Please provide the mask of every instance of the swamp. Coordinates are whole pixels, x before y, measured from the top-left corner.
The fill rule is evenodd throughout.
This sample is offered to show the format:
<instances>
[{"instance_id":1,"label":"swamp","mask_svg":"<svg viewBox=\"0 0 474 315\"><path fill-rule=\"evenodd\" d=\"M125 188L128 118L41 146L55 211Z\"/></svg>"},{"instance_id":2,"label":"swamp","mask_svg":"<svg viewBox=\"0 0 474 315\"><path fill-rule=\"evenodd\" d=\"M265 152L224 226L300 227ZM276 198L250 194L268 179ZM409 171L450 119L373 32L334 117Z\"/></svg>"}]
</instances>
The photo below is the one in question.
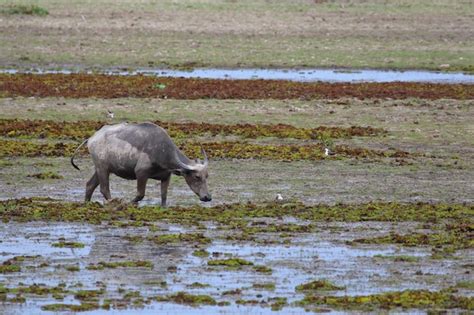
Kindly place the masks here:
<instances>
[{"instance_id":1,"label":"swamp","mask_svg":"<svg viewBox=\"0 0 474 315\"><path fill-rule=\"evenodd\" d=\"M467 314L474 312L474 37L474 4L468 1L299 0L295 1L243 0L107 0L95 1L18 0L0 2L0 282L0 314L82 313L87 314L276 314L444 313ZM209 187L213 201L202 203L180 176L171 176L167 208L161 206L159 181L148 180L145 198L137 204L132 203L137 183L111 175L111 200L105 201L98 188L89 202L84 203L85 187L95 168L86 146L79 150L74 161L82 170L73 169L69 160L78 146L106 124L150 121L164 128L180 150L190 158L202 158L201 147L209 158Z\"/></svg>"}]
</instances>

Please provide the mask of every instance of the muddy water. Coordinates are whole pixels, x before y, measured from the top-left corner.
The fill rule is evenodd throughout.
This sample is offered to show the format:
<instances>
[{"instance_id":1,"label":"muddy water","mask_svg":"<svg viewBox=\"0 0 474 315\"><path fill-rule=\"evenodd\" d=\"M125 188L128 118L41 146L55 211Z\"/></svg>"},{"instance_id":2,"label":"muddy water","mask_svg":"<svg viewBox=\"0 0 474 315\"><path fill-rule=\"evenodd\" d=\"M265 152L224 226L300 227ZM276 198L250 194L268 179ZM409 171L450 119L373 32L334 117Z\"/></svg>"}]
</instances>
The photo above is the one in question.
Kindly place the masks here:
<instances>
[{"instance_id":1,"label":"muddy water","mask_svg":"<svg viewBox=\"0 0 474 315\"><path fill-rule=\"evenodd\" d=\"M60 74L68 74L80 72L93 73L103 73L111 75L136 75L140 74L152 76L163 77L204 78L211 79L233 79L237 80L250 79L283 80L302 82L315 82L319 81L326 82L415 82L448 83L463 83L474 84L474 75L457 72L440 72L416 70L399 71L393 70L368 70L364 69L358 70L324 69L225 69L198 68L191 70L154 69L122 70L103 70L98 72L74 70L49 70L35 69L28 71L21 71L14 69L8 69L0 70L0 73L37 73Z\"/></svg>"},{"instance_id":2,"label":"muddy water","mask_svg":"<svg viewBox=\"0 0 474 315\"><path fill-rule=\"evenodd\" d=\"M153 232L148 228L118 228L105 225L99 226L65 223L11 223L0 227L0 262L19 255L41 256L21 262L22 271L18 273L0 274L0 282L6 287L16 287L21 282L27 285L42 283L52 286L64 282L69 289L97 289L105 284L106 291L102 298L119 298L126 292L137 290L145 298L185 291L194 294L207 294L217 300L231 302L227 307L207 306L193 307L168 303L153 302L138 309L115 310L111 313L127 313L152 314L156 312L168 314L246 314L250 313L267 314L298 314L304 311L291 303L304 297L295 291L295 286L316 279L326 279L336 284L345 286L346 290L329 292L334 295L357 295L407 289L423 289L438 290L467 279L464 265L468 264L474 252L461 252L453 260L434 260L430 258L430 247L413 247L407 248L391 245L349 246L344 242L358 238L383 235L392 230L402 233L418 230L415 223L403 223L397 224L373 222L355 223L327 223L316 225L316 232L295 234L288 238L290 244L284 244L278 234L259 233L252 242L228 241L224 238L229 232L211 224L200 230L161 222L157 223ZM249 267L238 270L228 270L222 267L211 267L207 265L208 258L200 258L192 255L197 245L184 243L176 245L160 245L147 241L133 243L123 238L127 235L147 236L180 232L201 232L211 239L213 243L199 247L212 253L212 258L240 257L259 265L272 268L272 274L258 274ZM3 303L0 307L0 313L20 314L25 313L33 314L41 312L41 305L56 303L80 303L70 294L62 302L49 297L27 296L27 304ZM87 265L91 263L132 260L148 260L154 264L153 269L128 267L115 269L87 270ZM235 303L238 299L266 301L273 297L287 297L289 305L280 312L272 312L268 306L240 306ZM60 238L70 241L82 242L85 246L79 249L57 248L50 246ZM389 256L409 255L419 257L417 262L396 262L376 255ZM275 290L256 289L252 287L256 283L275 283ZM278 220L269 220L265 223L293 222L304 224L291 218L285 218ZM224 291L239 289L243 292L238 295L223 295ZM78 265L81 270L77 272L66 271L65 266ZM209 285L203 288L189 288L194 281ZM150 281L166 281L167 287L151 284ZM277 240L277 243L262 245L268 240ZM171 266L178 267L176 272L168 271ZM110 313L105 311L92 313Z\"/></svg>"},{"instance_id":3,"label":"muddy water","mask_svg":"<svg viewBox=\"0 0 474 315\"><path fill-rule=\"evenodd\" d=\"M180 205L185 206L198 204L209 206L225 203L250 202L265 202L274 200L278 192L285 198L294 199L310 204L321 203L350 203L367 202L373 200L415 202L473 202L473 181L474 175L472 167L461 169L444 169L425 163L416 168L411 166L369 165L363 162L353 161L349 164L343 161L297 162L290 163L249 160L220 160L211 162L209 184L214 200L209 203L200 202L181 177L173 176L171 181L168 201L170 206ZM82 201L84 197L85 184L93 172L93 164L89 158L79 158L76 162L82 168L80 172L74 169L67 158L27 158L25 159L11 159L8 167L4 167L0 173L0 199L8 199L39 196L71 201ZM127 181L111 175L111 189L112 197L127 200L133 199L136 189L136 181ZM148 181L145 199L139 204L144 205L153 205L160 204L159 185L157 181ZM65 177L62 179L44 180L28 177L26 175L50 171ZM103 198L98 188L93 195L93 200L102 202Z\"/></svg>"}]
</instances>

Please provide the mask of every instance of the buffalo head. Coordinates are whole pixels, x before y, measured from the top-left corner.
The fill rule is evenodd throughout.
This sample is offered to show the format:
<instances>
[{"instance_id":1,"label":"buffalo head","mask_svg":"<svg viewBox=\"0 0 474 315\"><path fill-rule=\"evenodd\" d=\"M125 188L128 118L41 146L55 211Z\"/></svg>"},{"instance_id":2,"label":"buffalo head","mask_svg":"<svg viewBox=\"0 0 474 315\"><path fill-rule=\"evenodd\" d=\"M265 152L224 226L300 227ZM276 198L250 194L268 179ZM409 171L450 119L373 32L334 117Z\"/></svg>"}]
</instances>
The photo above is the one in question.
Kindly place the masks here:
<instances>
[{"instance_id":1,"label":"buffalo head","mask_svg":"<svg viewBox=\"0 0 474 315\"><path fill-rule=\"evenodd\" d=\"M180 172L183 177L184 177L186 182L191 189L200 199L202 201L208 202L212 200L211 194L209 192L207 183L208 175L208 159L205 151L201 147L201 152L204 157L204 161L197 160L193 161L191 165L186 164L182 162L178 159L178 162L181 169Z\"/></svg>"}]
</instances>

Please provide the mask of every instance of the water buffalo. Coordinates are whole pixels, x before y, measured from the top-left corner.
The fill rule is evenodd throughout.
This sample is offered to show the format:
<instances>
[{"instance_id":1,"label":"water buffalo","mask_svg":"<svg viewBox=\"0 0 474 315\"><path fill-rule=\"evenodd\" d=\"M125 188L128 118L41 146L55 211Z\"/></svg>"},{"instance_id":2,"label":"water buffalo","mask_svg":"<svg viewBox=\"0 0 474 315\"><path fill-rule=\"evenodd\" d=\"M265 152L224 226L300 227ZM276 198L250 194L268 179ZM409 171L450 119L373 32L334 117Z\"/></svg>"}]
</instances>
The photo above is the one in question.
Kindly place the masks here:
<instances>
[{"instance_id":1,"label":"water buffalo","mask_svg":"<svg viewBox=\"0 0 474 315\"><path fill-rule=\"evenodd\" d=\"M97 186L100 185L100 190L106 200L111 199L109 184L109 175L112 173L122 178L130 180L137 180L137 194L132 202L136 203L144 198L147 180L150 178L161 181L161 205L166 206L168 188L172 174L184 177L186 182L194 193L199 196L201 201L211 201L211 195L208 190L207 180L208 176L208 159L205 151L201 149L204 158L203 162L187 158L177 147L164 129L152 123L143 123L137 124L122 123L104 126L91 137L83 142L76 150L71 158L71 163L78 171L73 159L79 150L86 142L95 166L95 172L86 185L85 202L90 201L92 195Z\"/></svg>"}]
</instances>

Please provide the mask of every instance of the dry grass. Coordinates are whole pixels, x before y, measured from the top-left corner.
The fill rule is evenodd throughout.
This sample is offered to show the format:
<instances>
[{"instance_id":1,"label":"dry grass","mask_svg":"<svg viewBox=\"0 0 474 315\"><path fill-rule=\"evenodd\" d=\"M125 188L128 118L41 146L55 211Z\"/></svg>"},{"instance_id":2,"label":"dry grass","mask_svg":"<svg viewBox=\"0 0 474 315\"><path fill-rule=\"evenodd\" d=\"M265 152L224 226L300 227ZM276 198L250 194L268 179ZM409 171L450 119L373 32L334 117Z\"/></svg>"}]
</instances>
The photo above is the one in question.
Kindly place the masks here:
<instances>
[{"instance_id":1,"label":"dry grass","mask_svg":"<svg viewBox=\"0 0 474 315\"><path fill-rule=\"evenodd\" d=\"M61 66L71 64L89 67L100 66L194 66L298 66L326 66L439 69L471 69L474 56L472 34L474 5L464 0L414 1L382 1L378 0L360 1L229 1L130 1L76 1L58 2L47 0L40 3L51 13L46 17L34 17L2 16L0 27L0 63L4 66ZM28 5L35 1L19 1Z\"/></svg>"}]
</instances>

